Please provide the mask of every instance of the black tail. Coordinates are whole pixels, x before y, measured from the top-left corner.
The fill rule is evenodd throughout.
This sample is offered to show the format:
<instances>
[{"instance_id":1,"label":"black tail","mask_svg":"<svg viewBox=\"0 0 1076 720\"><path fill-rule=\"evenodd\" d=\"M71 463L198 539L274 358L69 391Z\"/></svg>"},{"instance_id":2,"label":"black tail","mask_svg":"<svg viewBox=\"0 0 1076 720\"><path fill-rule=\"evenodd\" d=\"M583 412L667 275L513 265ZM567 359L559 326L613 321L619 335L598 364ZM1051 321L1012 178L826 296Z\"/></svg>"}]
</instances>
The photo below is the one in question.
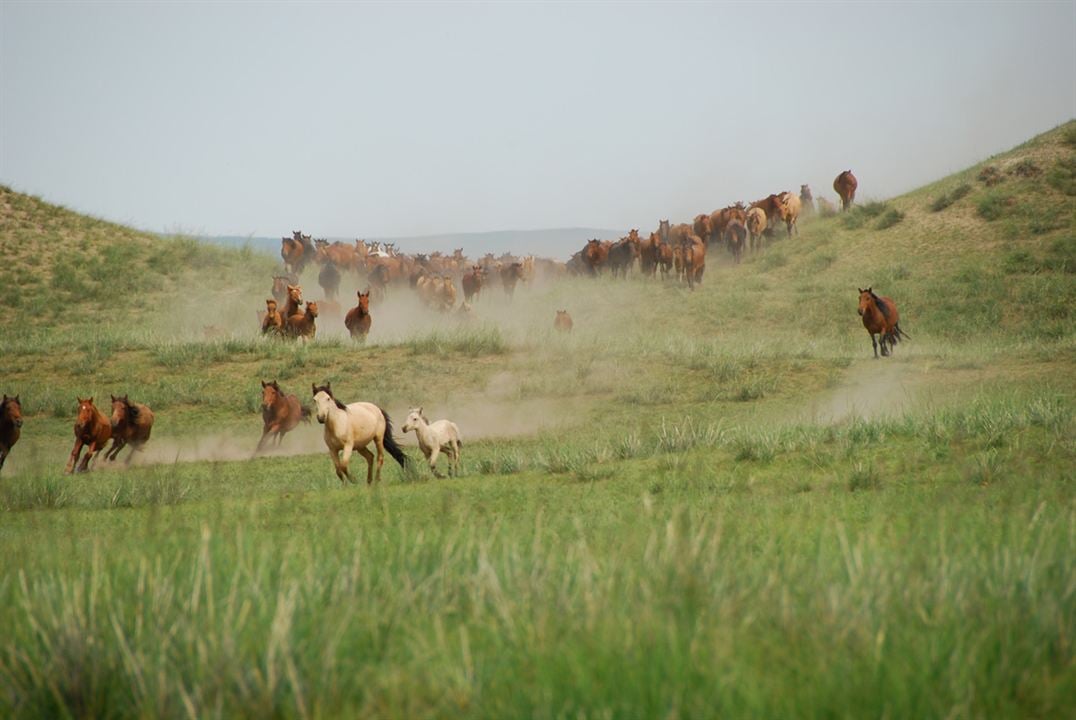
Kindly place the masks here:
<instances>
[{"instance_id":1,"label":"black tail","mask_svg":"<svg viewBox=\"0 0 1076 720\"><path fill-rule=\"evenodd\" d=\"M894 326L894 333L899 337L910 340L910 336L908 335L900 328L899 323Z\"/></svg>"},{"instance_id":2,"label":"black tail","mask_svg":"<svg viewBox=\"0 0 1076 720\"><path fill-rule=\"evenodd\" d=\"M309 424L311 421L311 410L305 406L301 406L301 420Z\"/></svg>"},{"instance_id":3,"label":"black tail","mask_svg":"<svg viewBox=\"0 0 1076 720\"><path fill-rule=\"evenodd\" d=\"M383 443L385 448L388 452L402 467L406 468L409 460L393 437L392 432L392 425L390 417L383 409L379 408L385 420L386 426Z\"/></svg>"}]
</instances>

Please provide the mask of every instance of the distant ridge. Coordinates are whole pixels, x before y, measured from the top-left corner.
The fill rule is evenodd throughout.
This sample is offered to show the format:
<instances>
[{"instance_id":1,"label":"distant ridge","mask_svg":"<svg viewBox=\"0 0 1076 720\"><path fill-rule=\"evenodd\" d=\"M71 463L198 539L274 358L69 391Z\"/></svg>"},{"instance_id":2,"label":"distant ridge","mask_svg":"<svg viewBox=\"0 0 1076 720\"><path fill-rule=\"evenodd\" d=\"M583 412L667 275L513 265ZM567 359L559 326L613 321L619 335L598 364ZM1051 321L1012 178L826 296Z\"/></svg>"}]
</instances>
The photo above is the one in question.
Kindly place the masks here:
<instances>
[{"instance_id":1,"label":"distant ridge","mask_svg":"<svg viewBox=\"0 0 1076 720\"><path fill-rule=\"evenodd\" d=\"M370 241L394 242L401 250L409 253L452 252L457 248L462 248L467 256L474 258L488 253L501 254L506 252L521 255L531 254L565 260L582 247L589 238L614 239L627 235L626 231L596 228L557 228L534 230L513 230L482 232L437 234L417 236L385 237L365 237ZM280 237L208 236L200 239L207 242L228 247L241 247L245 245L256 251L262 251L277 255L280 248ZM328 240L353 240L356 238L333 238ZM317 237L316 230L303 228Z\"/></svg>"}]
</instances>

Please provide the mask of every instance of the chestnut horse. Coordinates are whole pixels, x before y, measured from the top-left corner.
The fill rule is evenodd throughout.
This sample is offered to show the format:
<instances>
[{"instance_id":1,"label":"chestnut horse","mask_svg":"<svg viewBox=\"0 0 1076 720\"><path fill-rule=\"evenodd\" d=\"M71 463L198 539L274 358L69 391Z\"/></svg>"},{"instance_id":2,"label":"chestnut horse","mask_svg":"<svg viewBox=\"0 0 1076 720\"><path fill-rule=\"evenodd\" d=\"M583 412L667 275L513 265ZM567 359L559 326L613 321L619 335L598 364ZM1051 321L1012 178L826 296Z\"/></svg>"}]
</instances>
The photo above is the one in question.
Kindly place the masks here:
<instances>
[{"instance_id":1,"label":"chestnut horse","mask_svg":"<svg viewBox=\"0 0 1076 720\"><path fill-rule=\"evenodd\" d=\"M873 293L872 287L865 289L858 289L860 294L858 311L864 325L871 337L875 358L879 357L878 346L880 342L882 356L890 355L893 347L902 337L911 339L899 326L899 313L893 300L888 297L880 297Z\"/></svg>"},{"instance_id":2,"label":"chestnut horse","mask_svg":"<svg viewBox=\"0 0 1076 720\"><path fill-rule=\"evenodd\" d=\"M109 419L94 405L92 396L87 399L77 398L79 406L77 418L74 427L75 443L64 473L70 473L75 470L83 446L87 446L87 451L78 467L78 472L87 471L90 463L94 456L107 444L112 435L112 428Z\"/></svg>"},{"instance_id":3,"label":"chestnut horse","mask_svg":"<svg viewBox=\"0 0 1076 720\"><path fill-rule=\"evenodd\" d=\"M293 315L300 314L300 308L302 304L302 290L301 286L288 284L286 287L286 302L285 307L281 314L283 319L283 327L286 333L291 331L290 320Z\"/></svg>"},{"instance_id":4,"label":"chestnut horse","mask_svg":"<svg viewBox=\"0 0 1076 720\"><path fill-rule=\"evenodd\" d=\"M131 445L132 451L127 457L125 464L130 464L135 451L142 451L149 439L154 421L154 415L148 406L138 403L131 403L126 394L121 397L111 396L112 404L111 430L112 434L112 445L105 454L105 460L114 461L119 453L127 444Z\"/></svg>"},{"instance_id":5,"label":"chestnut horse","mask_svg":"<svg viewBox=\"0 0 1076 720\"><path fill-rule=\"evenodd\" d=\"M479 265L473 265L470 271L464 274L461 281L465 302L471 303L472 299L480 295L482 287L484 275L484 269Z\"/></svg>"},{"instance_id":6,"label":"chestnut horse","mask_svg":"<svg viewBox=\"0 0 1076 720\"><path fill-rule=\"evenodd\" d=\"M19 439L23 422L21 406L19 395L10 397L5 394L0 402L0 471L11 449Z\"/></svg>"},{"instance_id":7,"label":"chestnut horse","mask_svg":"<svg viewBox=\"0 0 1076 720\"><path fill-rule=\"evenodd\" d=\"M277 301L271 298L266 300L266 311L262 321L261 330L262 334L268 334L279 335L283 333L284 325L284 321L282 315L277 309Z\"/></svg>"},{"instance_id":8,"label":"chestnut horse","mask_svg":"<svg viewBox=\"0 0 1076 720\"><path fill-rule=\"evenodd\" d=\"M682 246L684 272L689 288L693 291L695 284L701 283L705 268L706 246L703 240L693 233L690 233L682 239Z\"/></svg>"},{"instance_id":9,"label":"chestnut horse","mask_svg":"<svg viewBox=\"0 0 1076 720\"><path fill-rule=\"evenodd\" d=\"M296 394L285 394L275 380L269 383L262 381L263 395L262 407L263 425L263 434L257 446L255 453L260 452L271 434L276 436L276 443L279 447L284 435L296 427L300 421L309 422L310 411L302 406Z\"/></svg>"},{"instance_id":10,"label":"chestnut horse","mask_svg":"<svg viewBox=\"0 0 1076 720\"><path fill-rule=\"evenodd\" d=\"M846 170L838 175L834 180L833 187L841 199L841 210L844 211L851 209L854 201L856 191L858 187L858 182L851 170Z\"/></svg>"},{"instance_id":11,"label":"chestnut horse","mask_svg":"<svg viewBox=\"0 0 1076 720\"><path fill-rule=\"evenodd\" d=\"M370 292L368 288L365 292L357 291L358 305L350 310L345 317L344 323L350 334L352 339L364 342L370 330L372 320L369 309Z\"/></svg>"}]
</instances>

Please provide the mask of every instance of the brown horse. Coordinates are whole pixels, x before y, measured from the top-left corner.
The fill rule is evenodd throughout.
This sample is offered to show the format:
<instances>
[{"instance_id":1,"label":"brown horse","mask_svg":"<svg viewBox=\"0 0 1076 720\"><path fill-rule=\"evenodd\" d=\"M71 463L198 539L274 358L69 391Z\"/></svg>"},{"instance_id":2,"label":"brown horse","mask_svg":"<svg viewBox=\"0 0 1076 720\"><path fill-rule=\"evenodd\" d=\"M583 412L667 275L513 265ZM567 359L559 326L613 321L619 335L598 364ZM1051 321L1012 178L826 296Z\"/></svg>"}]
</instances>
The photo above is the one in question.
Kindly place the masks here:
<instances>
[{"instance_id":1,"label":"brown horse","mask_svg":"<svg viewBox=\"0 0 1076 720\"><path fill-rule=\"evenodd\" d=\"M588 270L590 275L597 275L606 262L611 243L603 242L597 239L593 239L588 241L583 250L583 260Z\"/></svg>"},{"instance_id":2,"label":"brown horse","mask_svg":"<svg viewBox=\"0 0 1076 720\"><path fill-rule=\"evenodd\" d=\"M154 421L154 415L148 406L138 403L131 403L126 394L121 397L111 396L112 404L111 430L112 436L112 445L105 454L105 459L113 462L126 444L131 444L132 451L127 457L126 464L130 464L135 451L142 451L149 439Z\"/></svg>"},{"instance_id":3,"label":"brown horse","mask_svg":"<svg viewBox=\"0 0 1076 720\"><path fill-rule=\"evenodd\" d=\"M294 315L300 313L300 309L302 305L302 290L301 286L288 284L286 287L287 295L285 306L281 314L283 319L283 327L286 333L291 333L290 319Z\"/></svg>"},{"instance_id":4,"label":"brown horse","mask_svg":"<svg viewBox=\"0 0 1076 720\"><path fill-rule=\"evenodd\" d=\"M573 321L569 313L565 310L557 310L554 322L554 329L560 332L570 333L573 328Z\"/></svg>"},{"instance_id":5,"label":"brown horse","mask_svg":"<svg viewBox=\"0 0 1076 720\"><path fill-rule=\"evenodd\" d=\"M695 284L700 284L705 270L706 243L696 235L692 233L684 238L682 242L683 261L685 278L690 289L694 289Z\"/></svg>"},{"instance_id":6,"label":"brown horse","mask_svg":"<svg viewBox=\"0 0 1076 720\"><path fill-rule=\"evenodd\" d=\"M814 215L815 211L815 207L812 192L807 184L803 184L800 191L801 211L801 215L806 219Z\"/></svg>"},{"instance_id":7,"label":"brown horse","mask_svg":"<svg viewBox=\"0 0 1076 720\"><path fill-rule=\"evenodd\" d=\"M313 340L316 334L316 325L315 321L318 315L318 303L315 301L307 301L305 305L305 312L294 314L288 318L288 329L290 335L297 338L301 338L305 341L309 340Z\"/></svg>"},{"instance_id":8,"label":"brown horse","mask_svg":"<svg viewBox=\"0 0 1076 720\"><path fill-rule=\"evenodd\" d=\"M261 331L264 334L279 335L283 333L284 325L283 317L277 308L277 301L271 298L266 300L266 312L262 320Z\"/></svg>"},{"instance_id":9,"label":"brown horse","mask_svg":"<svg viewBox=\"0 0 1076 720\"><path fill-rule=\"evenodd\" d=\"M358 305L350 310L345 317L344 323L349 332L352 339L364 342L370 330L372 320L369 309L370 292L368 288L365 293L357 290Z\"/></svg>"},{"instance_id":10,"label":"brown horse","mask_svg":"<svg viewBox=\"0 0 1076 720\"><path fill-rule=\"evenodd\" d=\"M300 231L293 231L293 238L282 238L281 255L287 270L300 275L304 267L316 254L316 249L309 235L305 235Z\"/></svg>"},{"instance_id":11,"label":"brown horse","mask_svg":"<svg viewBox=\"0 0 1076 720\"><path fill-rule=\"evenodd\" d=\"M289 275L278 275L273 277L273 283L271 293L272 297L277 301L278 305L286 303L288 296L288 288L289 284L298 282L297 278Z\"/></svg>"},{"instance_id":12,"label":"brown horse","mask_svg":"<svg viewBox=\"0 0 1076 720\"><path fill-rule=\"evenodd\" d=\"M21 406L19 395L10 397L5 394L0 402L0 471L11 449L18 440L20 436L23 423Z\"/></svg>"},{"instance_id":13,"label":"brown horse","mask_svg":"<svg viewBox=\"0 0 1076 720\"><path fill-rule=\"evenodd\" d=\"M725 240L736 264L740 263L743 250L747 243L748 235L747 228L738 220L733 220L728 223L725 232Z\"/></svg>"},{"instance_id":14,"label":"brown horse","mask_svg":"<svg viewBox=\"0 0 1076 720\"><path fill-rule=\"evenodd\" d=\"M285 394L275 380L268 383L262 380L263 396L262 405L263 427L263 434L256 448L256 453L261 451L270 435L276 435L276 445L280 445L284 435L295 428L301 420L309 423L310 411L302 406L296 394Z\"/></svg>"},{"instance_id":15,"label":"brown horse","mask_svg":"<svg viewBox=\"0 0 1076 720\"><path fill-rule=\"evenodd\" d=\"M513 298L516 285L523 277L523 265L519 262L513 262L501 268L500 275L503 289L509 300Z\"/></svg>"},{"instance_id":16,"label":"brown horse","mask_svg":"<svg viewBox=\"0 0 1076 720\"><path fill-rule=\"evenodd\" d=\"M469 303L472 299L479 296L481 292L484 276L484 271L482 267L478 265L473 265L470 271L464 274L461 281L464 294L464 300Z\"/></svg>"},{"instance_id":17,"label":"brown horse","mask_svg":"<svg viewBox=\"0 0 1076 720\"><path fill-rule=\"evenodd\" d=\"M109 420L93 403L93 397L87 399L77 398L79 406L76 422L74 426L75 443L64 473L71 473L75 468L84 444L87 451L78 467L78 472L87 471L92 458L108 443L112 434L112 428Z\"/></svg>"},{"instance_id":18,"label":"brown horse","mask_svg":"<svg viewBox=\"0 0 1076 720\"><path fill-rule=\"evenodd\" d=\"M873 293L872 287L865 289L858 289L860 294L858 311L864 325L871 337L875 358L879 357L878 346L881 345L881 356L887 356L891 354L893 346L900 341L901 337L911 339L899 326L899 313L893 300L888 297L880 297Z\"/></svg>"},{"instance_id":19,"label":"brown horse","mask_svg":"<svg viewBox=\"0 0 1076 720\"><path fill-rule=\"evenodd\" d=\"M834 180L833 187L841 199L841 210L843 211L851 209L855 198L855 194L858 187L858 182L851 170L846 170L838 175Z\"/></svg>"}]
</instances>

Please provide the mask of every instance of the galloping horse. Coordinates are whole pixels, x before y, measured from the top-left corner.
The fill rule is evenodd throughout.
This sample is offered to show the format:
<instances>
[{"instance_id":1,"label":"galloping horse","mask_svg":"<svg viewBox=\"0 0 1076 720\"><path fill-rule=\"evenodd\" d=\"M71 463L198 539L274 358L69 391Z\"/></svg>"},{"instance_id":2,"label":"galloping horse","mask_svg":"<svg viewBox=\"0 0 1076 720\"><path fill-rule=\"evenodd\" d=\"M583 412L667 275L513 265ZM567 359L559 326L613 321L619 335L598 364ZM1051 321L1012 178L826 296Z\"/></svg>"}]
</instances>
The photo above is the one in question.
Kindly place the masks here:
<instances>
[{"instance_id":1,"label":"galloping horse","mask_svg":"<svg viewBox=\"0 0 1076 720\"><path fill-rule=\"evenodd\" d=\"M111 422L93 403L93 397L87 399L77 398L79 406L77 418L74 427L75 443L64 473L71 473L75 468L84 444L87 448L87 451L78 467L79 472L87 471L90 463L95 454L108 444L112 434Z\"/></svg>"},{"instance_id":2,"label":"galloping horse","mask_svg":"<svg viewBox=\"0 0 1076 720\"><path fill-rule=\"evenodd\" d=\"M329 381L323 386L312 385L313 395L317 410L317 421L325 425L324 438L338 478L343 482L347 480L355 482L348 467L351 454L354 450L364 457L368 464L367 485L374 483L374 455L367 447L372 440L375 444L377 464L376 481L380 481L385 449L402 467L406 467L407 459L393 437L391 421L387 413L376 405L368 402L357 402L345 405L333 396Z\"/></svg>"},{"instance_id":3,"label":"galloping horse","mask_svg":"<svg viewBox=\"0 0 1076 720\"><path fill-rule=\"evenodd\" d=\"M858 311L864 325L871 337L875 358L879 357L878 346L880 342L882 356L887 356L891 354L892 348L902 337L911 339L899 326L899 313L893 300L888 297L880 297L873 293L872 287L865 289L858 289L860 294ZM877 334L880 340L874 339Z\"/></svg>"},{"instance_id":4,"label":"galloping horse","mask_svg":"<svg viewBox=\"0 0 1076 720\"><path fill-rule=\"evenodd\" d=\"M129 465L136 451L142 451L149 439L154 421L154 415L148 406L138 403L131 403L126 394L121 397L111 396L112 404L111 430L112 434L112 445L105 454L105 460L114 461L120 451L129 443L133 449L124 463Z\"/></svg>"},{"instance_id":5,"label":"galloping horse","mask_svg":"<svg viewBox=\"0 0 1076 720\"><path fill-rule=\"evenodd\" d=\"M10 397L5 394L0 402L0 468L1 470L12 447L19 439L23 422L19 395Z\"/></svg>"},{"instance_id":6,"label":"galloping horse","mask_svg":"<svg viewBox=\"0 0 1076 720\"><path fill-rule=\"evenodd\" d=\"M431 471L435 476L440 477L435 465L441 452L445 453L449 461L449 473L459 476L460 450L462 440L458 426L452 421L444 419L430 423L423 413L422 407L410 409L407 420L401 429L405 433L415 430L420 448L426 457Z\"/></svg>"},{"instance_id":7,"label":"galloping horse","mask_svg":"<svg viewBox=\"0 0 1076 720\"><path fill-rule=\"evenodd\" d=\"M369 310L370 292L368 288L365 293L357 290L358 305L346 314L344 324L353 339L365 342L372 323L372 319Z\"/></svg>"},{"instance_id":8,"label":"galloping horse","mask_svg":"<svg viewBox=\"0 0 1076 720\"><path fill-rule=\"evenodd\" d=\"M263 425L263 434L258 444L255 453L261 451L269 436L276 434L276 444L279 446L284 435L296 427L301 420L309 423L309 410L301 406L300 402L297 396L293 394L285 394L275 380L269 383L262 381L263 395L262 407Z\"/></svg>"}]
</instances>

